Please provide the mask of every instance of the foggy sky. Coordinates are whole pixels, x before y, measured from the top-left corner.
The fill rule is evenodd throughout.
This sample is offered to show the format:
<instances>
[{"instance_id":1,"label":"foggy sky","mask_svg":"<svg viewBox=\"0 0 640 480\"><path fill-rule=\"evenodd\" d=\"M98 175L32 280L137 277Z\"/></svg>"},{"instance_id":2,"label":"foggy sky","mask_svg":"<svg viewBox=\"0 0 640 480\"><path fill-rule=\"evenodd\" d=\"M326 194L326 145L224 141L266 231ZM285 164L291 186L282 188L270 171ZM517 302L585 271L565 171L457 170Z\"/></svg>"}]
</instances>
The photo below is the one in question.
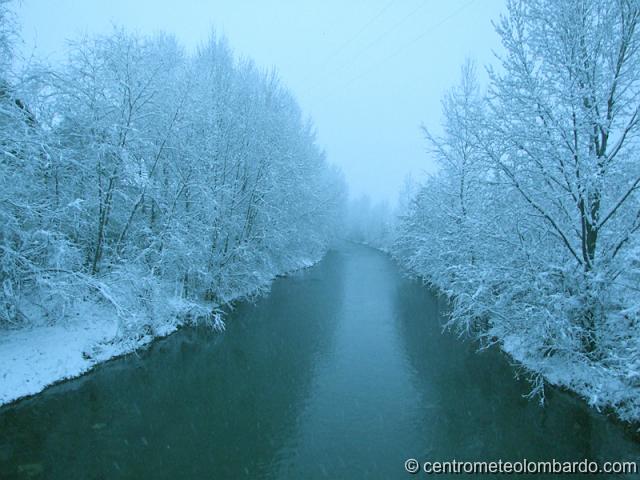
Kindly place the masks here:
<instances>
[{"instance_id":1,"label":"foggy sky","mask_svg":"<svg viewBox=\"0 0 640 480\"><path fill-rule=\"evenodd\" d=\"M492 50L499 49L499 41L491 23L504 9L504 0L327 0L323 1L193 0L172 1L166 0L23 0L16 10L24 39L23 54L47 57L53 61L62 57L66 39L85 33L108 33L114 24L139 33L152 33L160 30L173 33L190 51L206 40L212 29L225 35L236 54L250 56L262 67L274 66L298 100L304 112L312 117L318 130L319 144L326 150L329 161L342 167L353 195L367 194L374 200L387 200L393 204L407 172L415 175L434 170L434 164L425 151L425 144L419 129L421 123L437 132L439 128L441 95L458 80L460 67L466 57L475 59L482 75L482 65L493 61Z\"/></svg>"}]
</instances>

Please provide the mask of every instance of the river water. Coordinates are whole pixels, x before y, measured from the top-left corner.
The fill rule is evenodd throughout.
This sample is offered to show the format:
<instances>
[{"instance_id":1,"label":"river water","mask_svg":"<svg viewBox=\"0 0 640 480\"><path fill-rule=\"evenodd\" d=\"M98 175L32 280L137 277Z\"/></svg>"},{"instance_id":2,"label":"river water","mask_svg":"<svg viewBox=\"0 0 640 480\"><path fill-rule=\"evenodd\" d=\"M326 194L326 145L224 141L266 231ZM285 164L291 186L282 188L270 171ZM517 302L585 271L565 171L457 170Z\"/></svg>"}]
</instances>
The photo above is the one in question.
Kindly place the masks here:
<instances>
[{"instance_id":1,"label":"river water","mask_svg":"<svg viewBox=\"0 0 640 480\"><path fill-rule=\"evenodd\" d=\"M264 479L408 479L403 462L410 457L423 461L470 460L639 460L640 446L628 431L587 408L581 401L559 391L548 391L546 407L522 397L530 390L525 380L514 378L517 371L497 349L478 353L472 343L441 332L445 304L417 282L406 279L387 256L366 247L347 244L329 253L317 266L276 281L270 294L253 304L241 303L227 318L227 330L220 335L205 328L187 328L153 344L148 350L108 362L81 378L56 385L37 396L0 409L0 478L95 479Z\"/></svg>"}]
</instances>

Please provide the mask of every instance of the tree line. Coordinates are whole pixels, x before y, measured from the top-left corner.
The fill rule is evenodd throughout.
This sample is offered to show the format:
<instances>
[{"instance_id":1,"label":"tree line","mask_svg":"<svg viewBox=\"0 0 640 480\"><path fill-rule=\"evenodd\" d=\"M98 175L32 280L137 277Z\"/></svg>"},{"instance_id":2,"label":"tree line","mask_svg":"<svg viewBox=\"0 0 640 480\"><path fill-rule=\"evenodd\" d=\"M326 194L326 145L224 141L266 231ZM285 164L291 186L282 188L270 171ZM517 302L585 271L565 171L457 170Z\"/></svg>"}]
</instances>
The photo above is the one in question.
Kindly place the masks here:
<instances>
[{"instance_id":1,"label":"tree line","mask_svg":"<svg viewBox=\"0 0 640 480\"><path fill-rule=\"evenodd\" d=\"M639 153L640 110L640 4L635 0L512 0L495 27L504 47L495 67L488 67L489 84L486 91L480 88L473 62L464 64L460 82L442 99L442 135L423 130L440 170L418 186L398 220L391 251L403 265L449 296L453 302L449 325L482 340L485 345L497 343L532 372L536 392L543 393L543 378L581 393L596 407L611 407L627 420L640 419L640 160Z\"/></svg>"},{"instance_id":2,"label":"tree line","mask_svg":"<svg viewBox=\"0 0 640 480\"><path fill-rule=\"evenodd\" d=\"M211 307L263 290L275 275L311 263L322 255L339 226L346 188L340 172L328 164L316 142L313 125L305 119L291 93L282 85L275 72L261 70L250 60L236 58L225 40L214 34L193 53L188 53L169 35L140 36L115 28L111 34L84 37L70 43L66 60L57 66L30 63L22 69L11 68L16 28L8 2L0 2L0 62L3 66L0 97L0 326L11 327L64 320L65 314L76 302L92 299L111 305L120 319L120 333L137 332L164 309L173 314L196 318L211 313Z\"/></svg>"}]
</instances>

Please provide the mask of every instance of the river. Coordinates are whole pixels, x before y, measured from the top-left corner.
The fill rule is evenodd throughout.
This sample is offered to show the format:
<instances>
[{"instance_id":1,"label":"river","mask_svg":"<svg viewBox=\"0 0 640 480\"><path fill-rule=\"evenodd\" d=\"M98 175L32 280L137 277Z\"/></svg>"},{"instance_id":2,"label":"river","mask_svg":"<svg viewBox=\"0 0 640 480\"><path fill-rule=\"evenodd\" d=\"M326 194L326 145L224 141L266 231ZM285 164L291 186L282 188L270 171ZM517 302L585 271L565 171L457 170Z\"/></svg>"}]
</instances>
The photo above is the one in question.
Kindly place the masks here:
<instances>
[{"instance_id":1,"label":"river","mask_svg":"<svg viewBox=\"0 0 640 480\"><path fill-rule=\"evenodd\" d=\"M316 266L275 281L271 292L254 303L241 303L226 317L227 330L220 334L203 327L187 328L154 343L149 349L105 363L83 377L51 387L39 395L0 409L0 478L93 479L254 479L408 479L403 463L410 457L423 461L468 460L582 460L639 460L640 446L626 429L593 411L573 396L548 388L546 407L523 397L530 387L497 349L478 352L474 344L442 331L446 304L418 282L404 278L396 265L385 255L367 247L345 244L329 254Z\"/></svg>"}]
</instances>

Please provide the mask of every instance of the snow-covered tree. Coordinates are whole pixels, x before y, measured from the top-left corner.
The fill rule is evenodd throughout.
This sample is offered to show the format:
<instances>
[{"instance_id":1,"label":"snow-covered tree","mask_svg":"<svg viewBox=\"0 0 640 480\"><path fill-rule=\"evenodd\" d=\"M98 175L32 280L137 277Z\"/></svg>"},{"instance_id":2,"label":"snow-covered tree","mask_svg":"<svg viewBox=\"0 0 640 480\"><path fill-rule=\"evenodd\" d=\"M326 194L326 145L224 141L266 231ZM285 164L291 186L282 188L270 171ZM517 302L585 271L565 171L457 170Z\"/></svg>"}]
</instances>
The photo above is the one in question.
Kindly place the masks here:
<instances>
[{"instance_id":1,"label":"snow-covered tree","mask_svg":"<svg viewBox=\"0 0 640 480\"><path fill-rule=\"evenodd\" d=\"M640 375L640 345L638 331L640 306L636 287L639 276L640 216L640 166L638 159L640 124L640 31L640 3L632 0L543 0L521 1L508 1L507 14L495 25L504 45L500 68L490 70L490 88L482 100L465 66L462 83L443 100L443 138L426 135L441 166L439 173L422 185L400 227L394 253L409 268L449 294L453 302L451 324L503 345L514 357L552 381L574 388L598 405L613 405L625 419L639 416L638 391Z\"/></svg>"},{"instance_id":2,"label":"snow-covered tree","mask_svg":"<svg viewBox=\"0 0 640 480\"><path fill-rule=\"evenodd\" d=\"M341 222L345 188L341 174L329 165L315 141L314 130L275 73L262 71L249 60L237 60L225 40L213 34L194 55L187 55L174 38L163 34L146 37L115 29L111 34L81 38L72 43L66 63L51 67L30 65L20 76L21 82L6 83L0 95L0 219L0 279L2 286L0 325L18 326L30 323L63 321L67 310L79 299L109 303L120 320L119 333L125 339L176 317L195 318L229 301L264 290L275 275L316 261L329 245Z\"/></svg>"}]
</instances>

